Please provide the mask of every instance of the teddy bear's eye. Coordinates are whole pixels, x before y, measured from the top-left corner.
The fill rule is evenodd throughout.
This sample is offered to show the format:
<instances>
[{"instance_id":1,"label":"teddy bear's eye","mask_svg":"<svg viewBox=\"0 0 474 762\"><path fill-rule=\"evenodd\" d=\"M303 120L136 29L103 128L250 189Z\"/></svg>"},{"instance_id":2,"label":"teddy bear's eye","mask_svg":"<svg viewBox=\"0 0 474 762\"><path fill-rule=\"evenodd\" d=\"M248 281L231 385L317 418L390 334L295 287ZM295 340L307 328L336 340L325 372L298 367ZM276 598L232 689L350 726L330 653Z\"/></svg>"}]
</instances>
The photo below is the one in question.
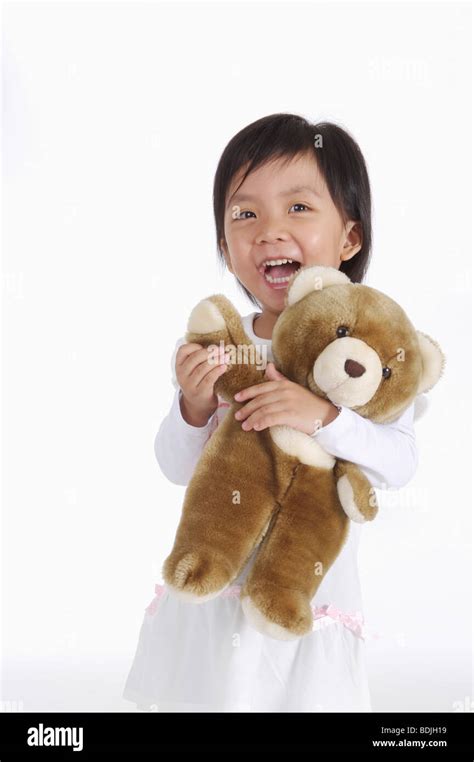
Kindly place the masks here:
<instances>
[{"instance_id":1,"label":"teddy bear's eye","mask_svg":"<svg viewBox=\"0 0 474 762\"><path fill-rule=\"evenodd\" d=\"M382 374L384 378L389 378L391 375L391 369L388 367L384 367L382 371Z\"/></svg>"},{"instance_id":2,"label":"teddy bear's eye","mask_svg":"<svg viewBox=\"0 0 474 762\"><path fill-rule=\"evenodd\" d=\"M349 332L349 329L345 326L339 326L337 329L336 333L338 338L341 338L347 336Z\"/></svg>"}]
</instances>

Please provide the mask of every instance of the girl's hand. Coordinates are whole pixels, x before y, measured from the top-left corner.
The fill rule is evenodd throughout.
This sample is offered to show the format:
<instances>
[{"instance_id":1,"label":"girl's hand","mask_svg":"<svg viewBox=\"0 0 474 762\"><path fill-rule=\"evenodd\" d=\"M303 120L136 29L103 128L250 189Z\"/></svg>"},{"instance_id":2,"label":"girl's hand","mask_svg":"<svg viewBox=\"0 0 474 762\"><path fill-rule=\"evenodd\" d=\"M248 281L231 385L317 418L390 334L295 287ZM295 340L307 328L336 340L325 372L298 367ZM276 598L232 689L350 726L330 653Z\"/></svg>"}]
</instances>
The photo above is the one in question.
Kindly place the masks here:
<instances>
[{"instance_id":1,"label":"girl's hand","mask_svg":"<svg viewBox=\"0 0 474 762\"><path fill-rule=\"evenodd\" d=\"M243 430L261 430L274 425L287 425L311 436L319 428L326 425L337 417L338 411L337 407L327 400L318 397L307 389L289 380L275 368L274 363L268 363L265 373L266 382L248 387L233 396L239 402L251 400L235 413L236 420L243 421L242 426Z\"/></svg>"},{"instance_id":2,"label":"girl's hand","mask_svg":"<svg viewBox=\"0 0 474 762\"><path fill-rule=\"evenodd\" d=\"M214 392L214 385L218 378L226 371L229 358L220 347L213 355L199 344L195 343L187 343L180 346L176 354L175 371L178 383L182 391L182 397L180 403L182 415L187 422L195 426L204 426L217 407L218 403L217 396Z\"/></svg>"}]
</instances>

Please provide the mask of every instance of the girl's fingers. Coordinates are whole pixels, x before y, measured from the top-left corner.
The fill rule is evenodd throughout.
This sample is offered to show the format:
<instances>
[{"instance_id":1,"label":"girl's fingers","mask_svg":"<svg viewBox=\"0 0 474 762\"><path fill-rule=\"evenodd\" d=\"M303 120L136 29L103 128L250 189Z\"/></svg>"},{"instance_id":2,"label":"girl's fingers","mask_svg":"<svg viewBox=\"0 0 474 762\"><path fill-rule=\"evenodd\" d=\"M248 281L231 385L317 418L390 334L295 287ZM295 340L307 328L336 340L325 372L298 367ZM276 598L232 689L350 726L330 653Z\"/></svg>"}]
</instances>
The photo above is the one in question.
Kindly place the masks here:
<instances>
[{"instance_id":1,"label":"girl's fingers","mask_svg":"<svg viewBox=\"0 0 474 762\"><path fill-rule=\"evenodd\" d=\"M264 397L260 396L250 401L236 412L235 417L239 420L243 420L256 411L256 410L261 409L269 404L271 404L282 401L281 389L273 392L267 392Z\"/></svg>"},{"instance_id":2,"label":"girl's fingers","mask_svg":"<svg viewBox=\"0 0 474 762\"><path fill-rule=\"evenodd\" d=\"M206 370L204 374L201 378L196 387L196 391L202 391L203 389L212 390L216 381L227 369L228 365L210 366L210 370Z\"/></svg>"},{"instance_id":3,"label":"girl's fingers","mask_svg":"<svg viewBox=\"0 0 474 762\"><path fill-rule=\"evenodd\" d=\"M201 385L202 382L213 373L214 373L214 379L216 376L214 372L218 369L225 363L225 357L223 354L218 356L217 362L208 358L207 358L197 365L188 378L196 388Z\"/></svg>"},{"instance_id":4,"label":"girl's fingers","mask_svg":"<svg viewBox=\"0 0 474 762\"><path fill-rule=\"evenodd\" d=\"M180 366L180 370L184 377L192 381L197 384L208 371L216 367L216 362L215 362L206 348L202 348L199 350L195 350L187 355ZM195 376L194 375L198 368L199 369ZM223 355L220 352L219 358Z\"/></svg>"},{"instance_id":5,"label":"girl's fingers","mask_svg":"<svg viewBox=\"0 0 474 762\"><path fill-rule=\"evenodd\" d=\"M189 343L180 346L176 355L176 366L184 368L189 364L189 367L194 367L195 365L204 361L208 361L211 366L217 361L214 358L222 356L224 353L224 348L218 347L211 349L195 343Z\"/></svg>"},{"instance_id":6,"label":"girl's fingers","mask_svg":"<svg viewBox=\"0 0 474 762\"><path fill-rule=\"evenodd\" d=\"M234 395L234 399L240 402L253 397L273 391L278 388L281 388L282 383L281 379L277 381L271 381L263 382L259 384L248 387Z\"/></svg>"},{"instance_id":7,"label":"girl's fingers","mask_svg":"<svg viewBox=\"0 0 474 762\"><path fill-rule=\"evenodd\" d=\"M284 406L274 404L272 405L264 406L250 416L243 422L242 427L245 430L250 430L253 428L260 430L272 425L276 425L284 419L283 415L285 412L287 417L288 412Z\"/></svg>"},{"instance_id":8,"label":"girl's fingers","mask_svg":"<svg viewBox=\"0 0 474 762\"><path fill-rule=\"evenodd\" d=\"M177 354L176 367L176 373L179 379L186 383L196 367L202 362L206 360L207 351L203 348L195 349L188 351L188 347L197 345L183 345L183 355L179 358L179 353Z\"/></svg>"},{"instance_id":9,"label":"girl's fingers","mask_svg":"<svg viewBox=\"0 0 474 762\"><path fill-rule=\"evenodd\" d=\"M176 365L181 366L185 362L188 357L197 351L203 349L202 345L195 343L185 343L180 346L177 351L176 356Z\"/></svg>"}]
</instances>

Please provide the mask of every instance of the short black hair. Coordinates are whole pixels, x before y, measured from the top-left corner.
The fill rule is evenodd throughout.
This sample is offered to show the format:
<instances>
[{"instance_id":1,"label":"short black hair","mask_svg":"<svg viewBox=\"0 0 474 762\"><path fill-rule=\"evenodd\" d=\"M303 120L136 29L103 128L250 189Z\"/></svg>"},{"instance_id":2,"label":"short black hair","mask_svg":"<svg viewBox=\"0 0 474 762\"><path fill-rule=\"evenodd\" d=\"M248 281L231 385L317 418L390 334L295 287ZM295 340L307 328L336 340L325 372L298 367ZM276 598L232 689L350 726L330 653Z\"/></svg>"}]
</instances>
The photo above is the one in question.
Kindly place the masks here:
<instances>
[{"instance_id":1,"label":"short black hair","mask_svg":"<svg viewBox=\"0 0 474 762\"><path fill-rule=\"evenodd\" d=\"M215 173L213 189L213 200L218 256L221 263L225 264L225 258L220 243L225 238L224 223L227 195L233 179L244 166L248 165L239 187L250 173L265 163L277 159L291 160L310 151L314 154L319 169L324 178L332 199L343 220L344 224L351 219L360 223L362 234L362 249L349 260L342 262L339 269L354 282L361 282L365 276L369 263L372 242L371 197L369 178L363 154L355 139L339 125L326 121L313 124L301 116L289 113L276 113L259 119L239 131L229 142L222 153ZM256 298L238 281L239 286L254 306L261 307Z\"/></svg>"}]
</instances>

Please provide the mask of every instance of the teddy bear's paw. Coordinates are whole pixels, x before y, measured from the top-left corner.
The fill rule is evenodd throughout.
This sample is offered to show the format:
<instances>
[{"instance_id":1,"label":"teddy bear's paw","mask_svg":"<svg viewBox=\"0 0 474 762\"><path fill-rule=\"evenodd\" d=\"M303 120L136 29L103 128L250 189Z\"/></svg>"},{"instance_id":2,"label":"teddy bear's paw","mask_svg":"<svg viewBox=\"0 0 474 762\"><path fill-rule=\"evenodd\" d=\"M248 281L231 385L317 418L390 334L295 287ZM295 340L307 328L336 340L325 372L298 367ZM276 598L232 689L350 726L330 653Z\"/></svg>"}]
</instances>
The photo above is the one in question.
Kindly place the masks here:
<instances>
[{"instance_id":1,"label":"teddy bear's paw","mask_svg":"<svg viewBox=\"0 0 474 762\"><path fill-rule=\"evenodd\" d=\"M242 607L247 620L252 627L262 634L278 640L288 641L295 640L312 631L313 623L313 615L307 596L297 590L272 586L249 594L244 589L241 599Z\"/></svg>"},{"instance_id":2,"label":"teddy bear's paw","mask_svg":"<svg viewBox=\"0 0 474 762\"><path fill-rule=\"evenodd\" d=\"M203 334L213 333L217 331L226 331L226 322L218 307L209 299L204 299L195 306L190 315L187 328L188 332Z\"/></svg>"},{"instance_id":3,"label":"teddy bear's paw","mask_svg":"<svg viewBox=\"0 0 474 762\"><path fill-rule=\"evenodd\" d=\"M372 520L375 516L378 510L375 494L372 488L365 500L357 500L354 490L349 478L345 473L337 482L337 492L342 507L349 519L357 523L362 523Z\"/></svg>"},{"instance_id":4,"label":"teddy bear's paw","mask_svg":"<svg viewBox=\"0 0 474 762\"><path fill-rule=\"evenodd\" d=\"M202 603L217 597L232 581L232 569L227 561L211 552L199 551L194 550L178 556L173 554L166 559L162 572L166 586L173 595L189 602Z\"/></svg>"}]
</instances>

